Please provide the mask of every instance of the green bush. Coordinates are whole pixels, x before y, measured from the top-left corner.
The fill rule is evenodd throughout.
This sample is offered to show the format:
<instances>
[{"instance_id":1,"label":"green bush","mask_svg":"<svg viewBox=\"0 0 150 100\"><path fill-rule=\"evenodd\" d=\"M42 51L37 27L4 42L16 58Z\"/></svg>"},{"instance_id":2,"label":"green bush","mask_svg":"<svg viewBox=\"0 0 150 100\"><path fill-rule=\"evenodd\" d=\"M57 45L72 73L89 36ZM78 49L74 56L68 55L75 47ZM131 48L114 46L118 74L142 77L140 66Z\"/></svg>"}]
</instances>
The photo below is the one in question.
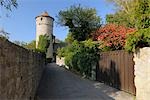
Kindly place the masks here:
<instances>
[{"instance_id":1,"label":"green bush","mask_svg":"<svg viewBox=\"0 0 150 100\"><path fill-rule=\"evenodd\" d=\"M35 40L31 41L32 42L25 44L27 45L22 46L24 47L31 50L35 50L36 52L35 48L36 50L36 41Z\"/></svg>"},{"instance_id":2,"label":"green bush","mask_svg":"<svg viewBox=\"0 0 150 100\"><path fill-rule=\"evenodd\" d=\"M126 40L125 49L130 52L134 52L139 48L146 47L150 47L150 28L145 28L147 29L142 29L133 33L132 33L128 35Z\"/></svg>"},{"instance_id":3,"label":"green bush","mask_svg":"<svg viewBox=\"0 0 150 100\"><path fill-rule=\"evenodd\" d=\"M90 77L91 75L92 66L95 64L97 64L99 58L98 51L99 53L98 45L91 40L89 40L81 42L75 41L72 43L73 44L66 47L62 49L63 53L62 55L65 57L65 63L68 67L69 65L69 68L75 70L79 72L83 75L86 75L86 77ZM66 51L63 51L64 50Z\"/></svg>"},{"instance_id":4,"label":"green bush","mask_svg":"<svg viewBox=\"0 0 150 100\"><path fill-rule=\"evenodd\" d=\"M57 56L60 58L65 56L65 47L61 48L58 48L57 51Z\"/></svg>"}]
</instances>

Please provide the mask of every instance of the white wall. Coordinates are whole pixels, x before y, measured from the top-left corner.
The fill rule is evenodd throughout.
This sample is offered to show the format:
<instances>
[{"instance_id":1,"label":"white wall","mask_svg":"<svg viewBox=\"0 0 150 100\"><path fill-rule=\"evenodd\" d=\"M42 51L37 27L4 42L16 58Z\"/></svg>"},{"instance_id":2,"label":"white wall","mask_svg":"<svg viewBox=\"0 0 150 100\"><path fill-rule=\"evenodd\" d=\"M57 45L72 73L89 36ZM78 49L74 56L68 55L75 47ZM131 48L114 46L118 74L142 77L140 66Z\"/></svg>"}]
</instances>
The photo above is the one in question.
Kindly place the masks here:
<instances>
[{"instance_id":1,"label":"white wall","mask_svg":"<svg viewBox=\"0 0 150 100\"><path fill-rule=\"evenodd\" d=\"M136 94L136 99L139 100L150 100L150 47L146 47L141 49L136 53L134 54L135 68L135 78Z\"/></svg>"}]
</instances>

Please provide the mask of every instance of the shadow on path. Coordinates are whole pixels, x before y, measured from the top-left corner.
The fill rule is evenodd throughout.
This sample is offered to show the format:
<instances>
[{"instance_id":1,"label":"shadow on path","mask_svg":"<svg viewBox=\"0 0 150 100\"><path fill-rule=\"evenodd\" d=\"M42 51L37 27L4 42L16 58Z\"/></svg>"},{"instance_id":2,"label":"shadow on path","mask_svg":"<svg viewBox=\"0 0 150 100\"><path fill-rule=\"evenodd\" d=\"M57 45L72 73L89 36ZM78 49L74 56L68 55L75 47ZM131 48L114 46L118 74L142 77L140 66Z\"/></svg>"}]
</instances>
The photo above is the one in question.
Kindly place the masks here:
<instances>
[{"instance_id":1,"label":"shadow on path","mask_svg":"<svg viewBox=\"0 0 150 100\"><path fill-rule=\"evenodd\" d=\"M109 96L108 93L108 88L103 86L105 86L106 85L101 85L96 82L81 78L82 77L78 76L71 72L63 68L58 66L55 63L49 64L44 71L43 74L39 87L37 91L36 100L115 100ZM110 91L113 92L114 92L114 90Z\"/></svg>"}]
</instances>

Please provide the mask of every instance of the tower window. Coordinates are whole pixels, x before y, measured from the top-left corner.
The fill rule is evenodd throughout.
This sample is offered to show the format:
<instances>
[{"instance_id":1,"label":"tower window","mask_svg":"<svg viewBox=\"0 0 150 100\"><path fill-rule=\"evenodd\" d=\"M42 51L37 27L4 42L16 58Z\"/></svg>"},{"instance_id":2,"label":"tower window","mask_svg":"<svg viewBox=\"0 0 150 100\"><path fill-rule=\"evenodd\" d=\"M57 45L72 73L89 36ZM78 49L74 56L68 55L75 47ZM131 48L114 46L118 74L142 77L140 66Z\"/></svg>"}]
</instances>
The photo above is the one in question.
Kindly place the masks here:
<instances>
[{"instance_id":1,"label":"tower window","mask_svg":"<svg viewBox=\"0 0 150 100\"><path fill-rule=\"evenodd\" d=\"M43 19L44 18L41 18L41 22Z\"/></svg>"}]
</instances>

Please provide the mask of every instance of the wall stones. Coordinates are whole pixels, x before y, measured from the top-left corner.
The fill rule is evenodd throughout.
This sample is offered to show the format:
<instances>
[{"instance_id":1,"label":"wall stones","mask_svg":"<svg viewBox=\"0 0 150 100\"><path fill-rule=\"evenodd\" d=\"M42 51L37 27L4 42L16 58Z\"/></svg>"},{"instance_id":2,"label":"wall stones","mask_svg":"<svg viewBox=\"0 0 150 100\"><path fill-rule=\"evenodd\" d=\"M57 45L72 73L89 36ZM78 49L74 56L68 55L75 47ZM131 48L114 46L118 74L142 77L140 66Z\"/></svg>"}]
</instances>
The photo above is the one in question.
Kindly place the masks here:
<instances>
[{"instance_id":1,"label":"wall stones","mask_svg":"<svg viewBox=\"0 0 150 100\"><path fill-rule=\"evenodd\" d=\"M33 99L37 88L40 80L41 75L45 65L45 58L42 54L33 52L16 45L12 43L7 40L0 38L0 100L5 100L9 99L18 100L24 100L22 99L29 100L29 99L32 100Z\"/></svg>"},{"instance_id":2,"label":"wall stones","mask_svg":"<svg viewBox=\"0 0 150 100\"><path fill-rule=\"evenodd\" d=\"M134 66L135 70L135 78L136 94L136 99L139 100L149 100L150 98L150 48L148 47L146 47L141 49L136 53L134 54L135 68Z\"/></svg>"}]
</instances>

